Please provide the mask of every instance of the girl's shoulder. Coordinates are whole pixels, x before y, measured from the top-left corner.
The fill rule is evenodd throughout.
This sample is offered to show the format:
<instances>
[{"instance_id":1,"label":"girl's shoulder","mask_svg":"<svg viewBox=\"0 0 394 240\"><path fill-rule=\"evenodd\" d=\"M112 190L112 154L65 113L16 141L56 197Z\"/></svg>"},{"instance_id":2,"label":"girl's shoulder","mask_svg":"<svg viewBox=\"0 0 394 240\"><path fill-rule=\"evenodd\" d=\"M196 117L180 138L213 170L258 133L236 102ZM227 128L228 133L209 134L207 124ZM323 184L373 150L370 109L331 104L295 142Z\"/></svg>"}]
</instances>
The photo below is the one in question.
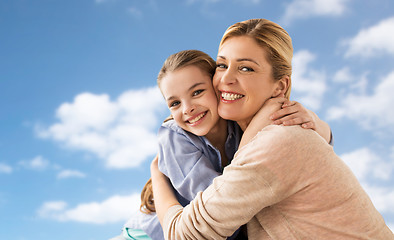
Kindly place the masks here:
<instances>
[{"instance_id":1,"label":"girl's shoulder","mask_svg":"<svg viewBox=\"0 0 394 240\"><path fill-rule=\"evenodd\" d=\"M159 142L166 142L170 141L174 143L175 142L180 142L181 144L185 144L185 141L193 144L194 145L200 146L202 144L206 144L206 140L204 136L198 136L185 130L178 126L174 120L170 120L165 122L161 125L161 126L158 132L158 136Z\"/></svg>"}]
</instances>

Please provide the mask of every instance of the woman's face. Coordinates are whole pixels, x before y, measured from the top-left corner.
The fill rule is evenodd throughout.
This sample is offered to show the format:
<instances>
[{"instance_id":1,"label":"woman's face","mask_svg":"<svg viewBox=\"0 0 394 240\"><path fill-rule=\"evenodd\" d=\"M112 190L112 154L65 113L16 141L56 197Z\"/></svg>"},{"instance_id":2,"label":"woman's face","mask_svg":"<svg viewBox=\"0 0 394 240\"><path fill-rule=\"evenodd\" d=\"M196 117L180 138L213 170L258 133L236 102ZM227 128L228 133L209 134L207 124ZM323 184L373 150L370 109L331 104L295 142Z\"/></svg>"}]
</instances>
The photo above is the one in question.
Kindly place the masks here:
<instances>
[{"instance_id":1,"label":"woman's face","mask_svg":"<svg viewBox=\"0 0 394 240\"><path fill-rule=\"evenodd\" d=\"M263 105L267 99L271 98L276 92L277 85L272 76L272 67L266 59L266 50L257 44L253 38L246 36L240 36L236 37L232 37L226 40L219 50L217 58L217 65L216 72L213 79L213 83L220 99L218 109L218 113L222 118L236 121L240 124L241 128L245 128L257 112Z\"/></svg>"},{"instance_id":2,"label":"woman's face","mask_svg":"<svg viewBox=\"0 0 394 240\"><path fill-rule=\"evenodd\" d=\"M174 119L178 125L185 130L199 136L207 135L212 128L218 123L219 117L217 110L218 100L212 85L212 81L210 76L199 68L192 65L191 66L187 66L173 72L168 73L161 81L160 87L163 95Z\"/></svg>"}]
</instances>

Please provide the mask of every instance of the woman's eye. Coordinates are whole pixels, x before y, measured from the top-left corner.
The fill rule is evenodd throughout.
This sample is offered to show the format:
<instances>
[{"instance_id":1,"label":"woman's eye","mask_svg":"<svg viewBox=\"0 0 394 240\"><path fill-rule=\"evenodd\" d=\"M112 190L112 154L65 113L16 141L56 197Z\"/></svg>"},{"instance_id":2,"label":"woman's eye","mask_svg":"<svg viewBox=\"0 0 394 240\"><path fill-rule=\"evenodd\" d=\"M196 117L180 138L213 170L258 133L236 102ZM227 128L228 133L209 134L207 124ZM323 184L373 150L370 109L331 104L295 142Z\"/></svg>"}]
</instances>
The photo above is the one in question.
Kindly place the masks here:
<instances>
[{"instance_id":1,"label":"woman's eye","mask_svg":"<svg viewBox=\"0 0 394 240\"><path fill-rule=\"evenodd\" d=\"M202 90L197 90L193 92L193 96L196 96L203 92L205 90L200 89Z\"/></svg>"},{"instance_id":2,"label":"woman's eye","mask_svg":"<svg viewBox=\"0 0 394 240\"><path fill-rule=\"evenodd\" d=\"M246 67L241 67L240 70L244 72L253 72L254 70L252 68Z\"/></svg>"},{"instance_id":3,"label":"woman's eye","mask_svg":"<svg viewBox=\"0 0 394 240\"><path fill-rule=\"evenodd\" d=\"M169 106L171 109L171 107L175 107L179 105L181 103L178 101L173 101L175 102L171 102Z\"/></svg>"},{"instance_id":4,"label":"woman's eye","mask_svg":"<svg viewBox=\"0 0 394 240\"><path fill-rule=\"evenodd\" d=\"M227 66L224 64L219 64L219 63L215 66L218 68L227 69Z\"/></svg>"}]
</instances>

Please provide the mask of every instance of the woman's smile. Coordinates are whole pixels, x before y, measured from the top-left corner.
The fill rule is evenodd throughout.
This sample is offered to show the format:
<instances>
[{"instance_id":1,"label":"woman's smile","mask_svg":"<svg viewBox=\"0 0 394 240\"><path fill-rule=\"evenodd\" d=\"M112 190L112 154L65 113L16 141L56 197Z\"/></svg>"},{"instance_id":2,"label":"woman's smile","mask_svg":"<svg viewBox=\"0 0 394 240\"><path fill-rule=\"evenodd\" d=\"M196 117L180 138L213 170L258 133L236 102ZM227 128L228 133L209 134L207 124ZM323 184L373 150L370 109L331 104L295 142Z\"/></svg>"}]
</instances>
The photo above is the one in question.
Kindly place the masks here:
<instances>
[{"instance_id":1,"label":"woman's smile","mask_svg":"<svg viewBox=\"0 0 394 240\"><path fill-rule=\"evenodd\" d=\"M221 95L221 101L223 102L230 103L238 100L244 97L244 95L230 92L221 91L220 97Z\"/></svg>"}]
</instances>

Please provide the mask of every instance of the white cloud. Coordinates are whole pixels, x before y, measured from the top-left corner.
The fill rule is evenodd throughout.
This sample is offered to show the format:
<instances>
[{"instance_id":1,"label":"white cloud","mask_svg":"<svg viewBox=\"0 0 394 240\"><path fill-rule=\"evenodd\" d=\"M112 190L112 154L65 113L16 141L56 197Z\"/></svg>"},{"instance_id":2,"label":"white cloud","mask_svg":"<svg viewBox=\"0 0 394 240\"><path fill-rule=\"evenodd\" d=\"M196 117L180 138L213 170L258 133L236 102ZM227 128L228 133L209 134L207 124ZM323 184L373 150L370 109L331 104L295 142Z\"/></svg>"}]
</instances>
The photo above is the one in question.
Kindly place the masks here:
<instances>
[{"instance_id":1,"label":"white cloud","mask_svg":"<svg viewBox=\"0 0 394 240\"><path fill-rule=\"evenodd\" d=\"M12 167L6 164L2 163L0 163L0 173L4 173L8 174L12 173L13 170Z\"/></svg>"},{"instance_id":2,"label":"white cloud","mask_svg":"<svg viewBox=\"0 0 394 240\"><path fill-rule=\"evenodd\" d=\"M394 130L394 111L391 110L391 106L394 101L394 95L391 93L394 88L394 70L378 84L371 95L364 93L358 94L350 93L341 100L339 106L335 106L328 109L327 116L328 120L336 120L344 118L350 119L358 123L367 130L373 130L384 129L384 131L390 130Z\"/></svg>"},{"instance_id":3,"label":"white cloud","mask_svg":"<svg viewBox=\"0 0 394 240\"><path fill-rule=\"evenodd\" d=\"M333 80L334 82L343 83L348 83L353 81L354 80L354 76L351 73L349 67L345 67L337 71L334 75Z\"/></svg>"},{"instance_id":4,"label":"white cloud","mask_svg":"<svg viewBox=\"0 0 394 240\"><path fill-rule=\"evenodd\" d=\"M306 50L302 50L294 54L293 60L292 89L292 96L296 95L295 99L300 102L308 108L315 110L319 110L323 96L326 90L326 75L323 71L319 70L311 69L308 65L315 60L315 55Z\"/></svg>"},{"instance_id":5,"label":"white cloud","mask_svg":"<svg viewBox=\"0 0 394 240\"><path fill-rule=\"evenodd\" d=\"M157 150L156 137L157 128L160 121L159 115L167 111L167 110L160 92L157 87L153 87L139 90L131 90L123 93L114 101L110 100L109 96L105 94L97 95L90 93L82 93L76 96L72 103L63 103L57 110L56 115L58 122L46 128L37 128L37 132L40 137L54 140L64 144L69 148L82 150L92 153L101 159L105 160L107 166L111 168L117 168L134 167L140 165L146 158L155 154Z\"/></svg>"},{"instance_id":6,"label":"white cloud","mask_svg":"<svg viewBox=\"0 0 394 240\"><path fill-rule=\"evenodd\" d=\"M378 211L382 213L394 213L394 190L390 183L392 180L392 174L394 171L394 164L392 159L383 159L371 149L364 147L345 154L341 155L341 159L349 166L365 190L367 192ZM379 182L387 182L390 187L386 187L382 185L374 185L371 183L375 180L379 180Z\"/></svg>"},{"instance_id":7,"label":"white cloud","mask_svg":"<svg viewBox=\"0 0 394 240\"><path fill-rule=\"evenodd\" d=\"M83 178L87 176L83 173L79 171L75 170L62 170L62 171L58 173L57 177L58 179L73 178Z\"/></svg>"},{"instance_id":8,"label":"white cloud","mask_svg":"<svg viewBox=\"0 0 394 240\"><path fill-rule=\"evenodd\" d=\"M39 208L37 212L40 217L60 221L71 221L88 223L99 224L103 224L126 221L131 215L131 214L139 209L140 201L140 194L135 193L127 196L114 196L107 199L102 202L93 202L80 204L73 208L68 208L68 204L63 201L58 201L46 202Z\"/></svg>"},{"instance_id":9,"label":"white cloud","mask_svg":"<svg viewBox=\"0 0 394 240\"><path fill-rule=\"evenodd\" d=\"M45 170L50 165L49 161L41 156L37 156L30 160L24 160L19 162L19 166L20 165L26 168L36 170Z\"/></svg>"},{"instance_id":10,"label":"white cloud","mask_svg":"<svg viewBox=\"0 0 394 240\"><path fill-rule=\"evenodd\" d=\"M362 148L356 150L352 152L341 155L341 157L352 170L353 172L360 181L366 181L367 179L372 177L376 179L385 180L389 180L391 176L394 169L394 164L390 161L385 161L378 156L378 155L368 148Z\"/></svg>"},{"instance_id":11,"label":"white cloud","mask_svg":"<svg viewBox=\"0 0 394 240\"><path fill-rule=\"evenodd\" d=\"M377 55L385 54L389 54L394 55L394 17L392 17L387 19L383 20L376 25L366 29L362 29L355 37L343 41L343 45L348 48L345 53L345 57L357 56L364 57L373 57Z\"/></svg>"},{"instance_id":12,"label":"white cloud","mask_svg":"<svg viewBox=\"0 0 394 240\"><path fill-rule=\"evenodd\" d=\"M303 19L311 17L320 16L339 16L343 14L347 9L346 5L350 0L329 0L331 1L323 0L295 0L286 6L285 13L282 19L285 24L287 24L297 19Z\"/></svg>"},{"instance_id":13,"label":"white cloud","mask_svg":"<svg viewBox=\"0 0 394 240\"><path fill-rule=\"evenodd\" d=\"M370 197L375 206L379 212L384 213L394 213L394 189L392 188L380 186L372 186L365 183L362 183L363 187Z\"/></svg>"}]
</instances>

